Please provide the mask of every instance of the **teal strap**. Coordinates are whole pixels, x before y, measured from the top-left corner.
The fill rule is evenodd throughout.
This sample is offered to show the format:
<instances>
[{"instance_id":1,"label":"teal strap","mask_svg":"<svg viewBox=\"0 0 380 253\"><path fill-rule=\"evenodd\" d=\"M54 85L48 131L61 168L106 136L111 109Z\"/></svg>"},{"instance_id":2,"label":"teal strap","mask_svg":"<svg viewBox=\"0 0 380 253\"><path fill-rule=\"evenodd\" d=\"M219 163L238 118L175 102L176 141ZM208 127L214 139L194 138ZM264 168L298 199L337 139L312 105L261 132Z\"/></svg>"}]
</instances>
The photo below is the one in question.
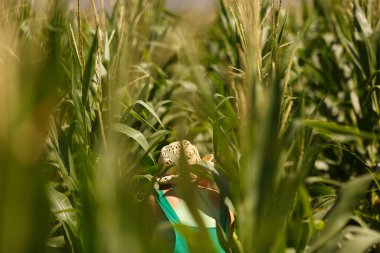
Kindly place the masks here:
<instances>
[{"instance_id":1,"label":"teal strap","mask_svg":"<svg viewBox=\"0 0 380 253\"><path fill-rule=\"evenodd\" d=\"M170 222L173 224L180 224L180 221L177 215L166 198L164 192L160 189L155 196L158 203ZM175 229L174 229L176 240L175 242L174 253L186 253L190 252L185 238ZM223 204L221 204L220 219L219 221L225 233L227 233L228 224L227 214L228 210L226 206ZM218 253L223 253L225 252L219 243L216 228L208 228L209 233ZM195 229L197 228L192 228Z\"/></svg>"},{"instance_id":2,"label":"teal strap","mask_svg":"<svg viewBox=\"0 0 380 253\"><path fill-rule=\"evenodd\" d=\"M227 212L228 214L227 206L226 208L225 204L221 204L220 216L220 220L219 221L225 233L227 233L228 224L226 223L228 223Z\"/></svg>"},{"instance_id":3,"label":"teal strap","mask_svg":"<svg viewBox=\"0 0 380 253\"><path fill-rule=\"evenodd\" d=\"M170 222L172 224L180 224L180 221L177 215L174 211L170 204L167 200L163 191L159 190L156 195L156 200ZM185 239L174 227L175 237L175 244L173 253L187 253L191 252L189 250Z\"/></svg>"},{"instance_id":4,"label":"teal strap","mask_svg":"<svg viewBox=\"0 0 380 253\"><path fill-rule=\"evenodd\" d=\"M216 247L216 252L219 253L226 253L222 246L220 245L217 233L217 229L215 228L208 228L208 231L209 235L210 235L215 247Z\"/></svg>"},{"instance_id":5,"label":"teal strap","mask_svg":"<svg viewBox=\"0 0 380 253\"><path fill-rule=\"evenodd\" d=\"M156 199L159 205L167 217L169 221L173 224L175 223L179 225L180 221L177 215L174 211L170 204L166 198L164 192L161 190L158 191L158 196L156 196Z\"/></svg>"}]
</instances>

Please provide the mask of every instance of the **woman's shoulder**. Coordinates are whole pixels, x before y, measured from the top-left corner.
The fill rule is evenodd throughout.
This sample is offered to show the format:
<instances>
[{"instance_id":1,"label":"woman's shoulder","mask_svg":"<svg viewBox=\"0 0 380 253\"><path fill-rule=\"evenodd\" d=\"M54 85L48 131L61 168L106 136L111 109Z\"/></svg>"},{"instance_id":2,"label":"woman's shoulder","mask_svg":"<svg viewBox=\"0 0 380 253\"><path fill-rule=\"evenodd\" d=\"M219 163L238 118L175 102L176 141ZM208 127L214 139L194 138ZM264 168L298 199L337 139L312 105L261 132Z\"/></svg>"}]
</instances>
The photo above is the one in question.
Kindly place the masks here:
<instances>
[{"instance_id":1,"label":"woman's shoulder","mask_svg":"<svg viewBox=\"0 0 380 253\"><path fill-rule=\"evenodd\" d=\"M207 196L207 197L215 208L219 209L220 207L220 199L219 192L214 189L210 188L198 187L197 189L202 195ZM163 193L165 197L172 207L175 208L183 198L180 195L178 189L170 188L162 190Z\"/></svg>"}]
</instances>

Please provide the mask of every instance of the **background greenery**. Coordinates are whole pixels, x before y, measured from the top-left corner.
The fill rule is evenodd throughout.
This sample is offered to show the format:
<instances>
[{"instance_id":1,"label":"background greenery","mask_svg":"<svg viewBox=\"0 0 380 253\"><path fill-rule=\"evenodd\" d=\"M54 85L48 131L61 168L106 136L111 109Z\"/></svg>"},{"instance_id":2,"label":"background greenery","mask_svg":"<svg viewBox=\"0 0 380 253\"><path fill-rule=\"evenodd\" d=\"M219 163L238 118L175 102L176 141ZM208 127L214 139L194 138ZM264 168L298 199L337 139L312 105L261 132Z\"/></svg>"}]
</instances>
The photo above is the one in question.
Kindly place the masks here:
<instances>
[{"instance_id":1,"label":"background greenery","mask_svg":"<svg viewBox=\"0 0 380 253\"><path fill-rule=\"evenodd\" d=\"M103 2L84 12L79 2L75 8L64 1L2 0L0 7L0 252L161 252L167 241L152 242L154 218L146 201L156 186L158 150L166 144L179 139L188 139L198 146L201 153L214 152L217 165L210 170L225 203L236 215L235 231L218 237L227 252L380 252L376 245L380 243L379 146L380 106L379 102L380 62L380 2L376 0L317 0L298 3L263 0L222 0L216 3L216 10L208 15L186 14L178 16L165 10L163 1L141 0L117 1L108 13ZM180 228L187 235L192 252L213 252L208 236L195 236L185 228ZM182 179L181 185L188 203L192 206L191 183ZM199 165L190 168L200 174Z\"/></svg>"}]
</instances>

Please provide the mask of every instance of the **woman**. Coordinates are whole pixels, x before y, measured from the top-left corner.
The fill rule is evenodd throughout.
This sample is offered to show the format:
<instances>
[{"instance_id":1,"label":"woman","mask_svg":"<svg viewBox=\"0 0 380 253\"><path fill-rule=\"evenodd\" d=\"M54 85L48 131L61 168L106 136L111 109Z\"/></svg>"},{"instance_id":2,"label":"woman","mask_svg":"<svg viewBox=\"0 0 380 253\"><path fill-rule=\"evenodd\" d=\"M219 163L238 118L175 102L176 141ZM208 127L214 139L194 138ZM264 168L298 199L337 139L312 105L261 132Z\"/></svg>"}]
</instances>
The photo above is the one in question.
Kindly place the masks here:
<instances>
[{"instance_id":1,"label":"woman","mask_svg":"<svg viewBox=\"0 0 380 253\"><path fill-rule=\"evenodd\" d=\"M184 229L192 232L192 238L205 239L199 238L200 234L200 229L191 212L195 210L200 215L198 216L203 224L208 235L216 252L225 252L218 239L217 226L226 234L232 229L233 216L222 202L214 184L203 177L202 178L192 173L186 172L192 182L191 197L193 207L191 211L184 199L185 193L182 186L177 183L181 180L178 165L177 167L176 163L181 155L185 157L189 166L202 162L209 166L213 166L213 155L206 155L201 161L197 148L188 141L184 140L172 143L162 148L160 154L159 162L162 176L157 179L160 188L154 198L158 212L170 222L172 235L171 239L173 243L170 251L177 253L182 253L191 252L190 249L194 249L194 244L189 243L189 239L185 235ZM156 238L155 244L164 240ZM164 242L169 240L165 237ZM180 233L180 226L182 229Z\"/></svg>"}]
</instances>

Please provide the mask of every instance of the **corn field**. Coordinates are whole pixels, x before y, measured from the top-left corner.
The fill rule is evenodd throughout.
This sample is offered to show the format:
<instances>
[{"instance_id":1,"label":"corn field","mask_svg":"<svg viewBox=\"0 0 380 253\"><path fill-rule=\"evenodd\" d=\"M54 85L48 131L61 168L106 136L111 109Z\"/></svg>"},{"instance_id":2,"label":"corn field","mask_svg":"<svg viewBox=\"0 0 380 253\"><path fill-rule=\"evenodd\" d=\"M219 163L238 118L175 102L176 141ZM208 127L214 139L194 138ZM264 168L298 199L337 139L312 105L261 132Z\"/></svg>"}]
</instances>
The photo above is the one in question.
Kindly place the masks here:
<instances>
[{"instance_id":1,"label":"corn field","mask_svg":"<svg viewBox=\"0 0 380 253\"><path fill-rule=\"evenodd\" d=\"M216 167L210 172L224 202L235 215L234 230L225 235L221 233L217 236L226 253L339 253L380 252L380 0L287 0L215 0L214 8L173 11L161 0L67 1L0 0L0 253L42 252L51 253L115 253L164 252L166 240L152 240L159 227L148 203L149 196L157 189L159 149L171 142L186 139L196 145L202 154L214 153ZM207 236L197 236L188 232L188 242L192 252L214 252ZM183 187L188 205L192 207L191 188L184 180ZM195 173L202 173L201 169L193 168Z\"/></svg>"}]
</instances>

